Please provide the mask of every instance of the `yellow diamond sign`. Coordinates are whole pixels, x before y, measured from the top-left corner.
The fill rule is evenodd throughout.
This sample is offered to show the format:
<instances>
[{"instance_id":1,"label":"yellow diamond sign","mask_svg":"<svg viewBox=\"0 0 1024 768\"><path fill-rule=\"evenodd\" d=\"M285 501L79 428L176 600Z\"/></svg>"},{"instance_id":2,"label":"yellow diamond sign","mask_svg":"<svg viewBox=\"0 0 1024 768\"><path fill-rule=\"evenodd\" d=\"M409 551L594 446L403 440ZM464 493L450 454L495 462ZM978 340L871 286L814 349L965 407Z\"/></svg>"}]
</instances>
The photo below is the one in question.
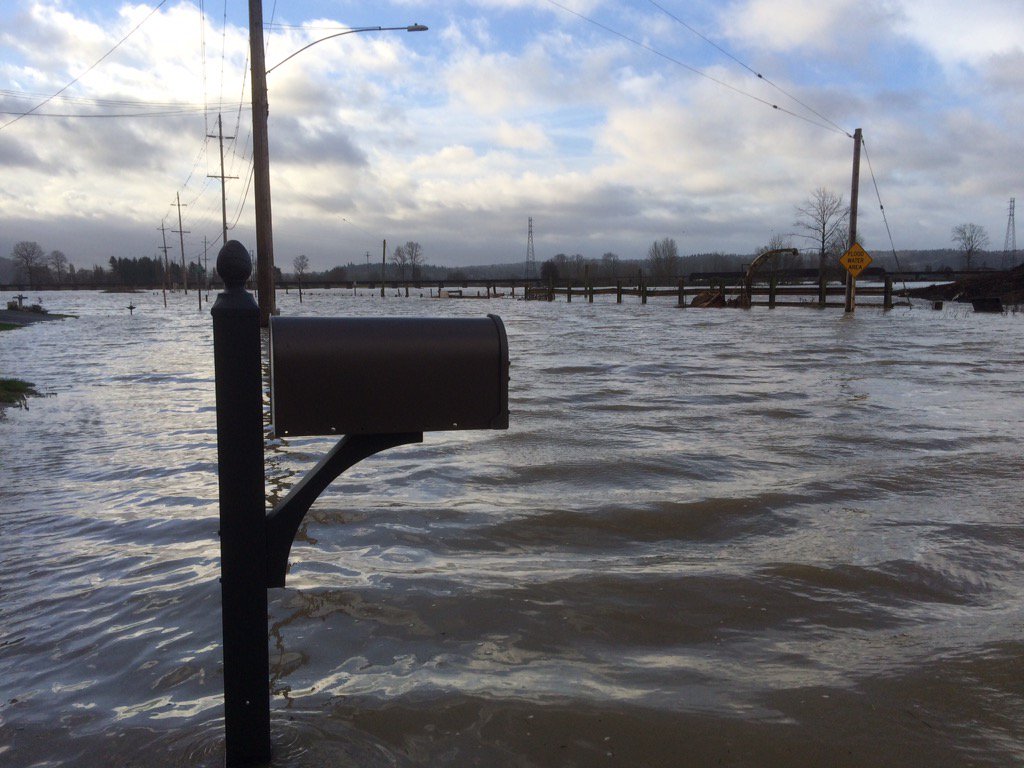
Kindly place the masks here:
<instances>
[{"instance_id":1,"label":"yellow diamond sign","mask_svg":"<svg viewBox=\"0 0 1024 768\"><path fill-rule=\"evenodd\" d=\"M870 256L859 244L855 243L840 259L840 263L845 267L852 277L856 278L859 274L871 264L873 260Z\"/></svg>"}]
</instances>

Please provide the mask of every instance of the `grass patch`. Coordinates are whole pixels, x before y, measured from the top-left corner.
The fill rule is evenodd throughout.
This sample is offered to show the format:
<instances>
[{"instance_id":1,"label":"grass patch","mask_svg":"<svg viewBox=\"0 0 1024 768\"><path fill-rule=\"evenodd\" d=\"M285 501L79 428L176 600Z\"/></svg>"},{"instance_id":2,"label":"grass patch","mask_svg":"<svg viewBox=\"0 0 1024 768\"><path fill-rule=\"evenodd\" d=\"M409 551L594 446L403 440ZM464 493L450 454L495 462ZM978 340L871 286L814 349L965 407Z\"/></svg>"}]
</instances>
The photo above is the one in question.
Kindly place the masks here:
<instances>
[{"instance_id":1,"label":"grass patch","mask_svg":"<svg viewBox=\"0 0 1024 768\"><path fill-rule=\"evenodd\" d=\"M39 396L39 393L30 382L17 379L0 378L0 404L7 405L23 405L29 396Z\"/></svg>"},{"instance_id":2,"label":"grass patch","mask_svg":"<svg viewBox=\"0 0 1024 768\"><path fill-rule=\"evenodd\" d=\"M0 322L0 331L9 330L13 330L22 326L10 323Z\"/></svg>"}]
</instances>

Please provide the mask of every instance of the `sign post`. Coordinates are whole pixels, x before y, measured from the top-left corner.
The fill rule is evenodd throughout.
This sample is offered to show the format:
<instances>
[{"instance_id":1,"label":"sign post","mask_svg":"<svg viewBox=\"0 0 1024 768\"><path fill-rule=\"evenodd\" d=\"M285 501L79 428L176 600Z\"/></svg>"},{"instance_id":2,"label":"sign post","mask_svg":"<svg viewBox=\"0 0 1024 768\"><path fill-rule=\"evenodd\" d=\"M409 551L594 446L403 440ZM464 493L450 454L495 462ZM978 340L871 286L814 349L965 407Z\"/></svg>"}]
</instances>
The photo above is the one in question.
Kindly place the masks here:
<instances>
[{"instance_id":1,"label":"sign post","mask_svg":"<svg viewBox=\"0 0 1024 768\"><path fill-rule=\"evenodd\" d=\"M846 297L845 312L853 312L855 308L856 277L873 262L872 258L858 243L854 243L840 259L840 264L849 272L849 287Z\"/></svg>"}]
</instances>

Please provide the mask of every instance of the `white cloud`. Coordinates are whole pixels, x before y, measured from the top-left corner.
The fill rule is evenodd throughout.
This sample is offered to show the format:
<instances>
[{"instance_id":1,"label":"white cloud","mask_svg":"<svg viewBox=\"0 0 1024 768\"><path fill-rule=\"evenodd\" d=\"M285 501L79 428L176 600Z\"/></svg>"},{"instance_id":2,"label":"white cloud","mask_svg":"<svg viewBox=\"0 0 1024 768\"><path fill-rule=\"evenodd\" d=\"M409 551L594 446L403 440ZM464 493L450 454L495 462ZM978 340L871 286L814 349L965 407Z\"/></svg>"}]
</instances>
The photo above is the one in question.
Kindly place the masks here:
<instances>
[{"instance_id":1,"label":"white cloud","mask_svg":"<svg viewBox=\"0 0 1024 768\"><path fill-rule=\"evenodd\" d=\"M973 0L966 2L959 0L902 0L902 21L898 27L900 32L928 51L937 59L949 65L965 63L975 65L997 56L1021 52L1024 38L1024 3L1019 0Z\"/></svg>"},{"instance_id":2,"label":"white cloud","mask_svg":"<svg viewBox=\"0 0 1024 768\"><path fill-rule=\"evenodd\" d=\"M802 48L825 50L837 45L851 29L850 21L865 9L865 4L856 0L756 0L741 0L730 5L722 12L721 23L729 38L756 48L785 51Z\"/></svg>"},{"instance_id":3,"label":"white cloud","mask_svg":"<svg viewBox=\"0 0 1024 768\"><path fill-rule=\"evenodd\" d=\"M434 7L409 0L398 11L432 26L429 34L360 34L329 41L290 61L270 76L271 169L279 252L307 252L316 268L330 266L349 251L359 257L382 237L419 240L437 260L522 259L526 216L536 217L539 257L557 252L639 256L656 237L676 236L685 251L750 251L792 223L793 207L818 185L848 193L851 141L707 79L563 12L549 25L552 6L538 1L478 3L466 17L463 4L442 4L442 19L428 18ZM766 73L785 90L841 124L863 127L898 247L943 247L953 222L976 220L996 235L1005 224L1005 202L1015 191L1021 113L1018 3L963 6L950 2L746 0L726 5L711 36L788 68ZM0 199L1 238L32 239L87 263L111 249L112 239L75 236L102 220L126 255L152 255L176 191L181 193L193 251L219 233L220 205L216 144L205 144L217 111L169 118L124 120L27 118L0 133L5 183ZM228 218L243 210L235 236L251 242L252 192L243 205L252 151L248 107L239 108L248 44L246 30L208 18L206 76L202 74L196 7L185 2L166 7L71 91L76 96L196 103L224 101L228 176ZM0 89L51 93L94 62L151 8L133 5L104 23L99 10L77 19L67 4L40 2L0 13ZM723 58L681 28L660 18L650 45L736 89L801 112L798 106L734 65L708 68ZM901 43L909 55L931 61L910 77L880 61L873 69L846 68L852 38L866 60ZM645 41L652 28L637 9L596 1L579 9ZM886 241L865 166L862 181L862 230L874 245ZM269 63L313 39L308 31L281 28L268 34ZM52 110L98 110L92 105L57 101ZM0 93L5 109L29 102ZM950 69L961 72L953 98Z\"/></svg>"},{"instance_id":4,"label":"white cloud","mask_svg":"<svg viewBox=\"0 0 1024 768\"><path fill-rule=\"evenodd\" d=\"M513 149L519 149L536 152L552 149L552 143L543 127L537 123L523 123L513 124L503 120L497 127L495 134L496 141L502 146Z\"/></svg>"}]
</instances>

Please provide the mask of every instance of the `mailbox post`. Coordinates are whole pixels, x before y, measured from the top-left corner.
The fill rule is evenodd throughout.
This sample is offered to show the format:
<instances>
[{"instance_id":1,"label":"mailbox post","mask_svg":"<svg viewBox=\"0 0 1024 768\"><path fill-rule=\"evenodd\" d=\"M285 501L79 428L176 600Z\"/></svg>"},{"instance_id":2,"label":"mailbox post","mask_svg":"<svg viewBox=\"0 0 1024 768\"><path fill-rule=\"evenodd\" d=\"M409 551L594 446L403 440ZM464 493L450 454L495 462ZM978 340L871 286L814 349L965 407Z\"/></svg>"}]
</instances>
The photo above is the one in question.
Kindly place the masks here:
<instances>
[{"instance_id":1,"label":"mailbox post","mask_svg":"<svg viewBox=\"0 0 1024 768\"><path fill-rule=\"evenodd\" d=\"M284 587L291 545L306 512L332 481L352 465L384 449L422 441L424 431L507 428L509 354L504 325L496 315L478 319L394 318L273 318L270 325L271 411L277 435L337 435L340 441L268 514L266 510L259 305L243 287L251 271L251 260L243 244L232 240L219 251L216 268L226 286L212 308L216 383L225 703L226 759L229 768L267 763L271 752L267 588Z\"/></svg>"},{"instance_id":2,"label":"mailbox post","mask_svg":"<svg viewBox=\"0 0 1024 768\"><path fill-rule=\"evenodd\" d=\"M226 286L212 307L214 346L220 512L221 579L225 703L226 759L228 767L253 765L270 760L269 705L269 662L265 576L266 541L260 328L258 304L243 287L251 272L250 255L241 243L231 240L219 251L216 268Z\"/></svg>"}]
</instances>

